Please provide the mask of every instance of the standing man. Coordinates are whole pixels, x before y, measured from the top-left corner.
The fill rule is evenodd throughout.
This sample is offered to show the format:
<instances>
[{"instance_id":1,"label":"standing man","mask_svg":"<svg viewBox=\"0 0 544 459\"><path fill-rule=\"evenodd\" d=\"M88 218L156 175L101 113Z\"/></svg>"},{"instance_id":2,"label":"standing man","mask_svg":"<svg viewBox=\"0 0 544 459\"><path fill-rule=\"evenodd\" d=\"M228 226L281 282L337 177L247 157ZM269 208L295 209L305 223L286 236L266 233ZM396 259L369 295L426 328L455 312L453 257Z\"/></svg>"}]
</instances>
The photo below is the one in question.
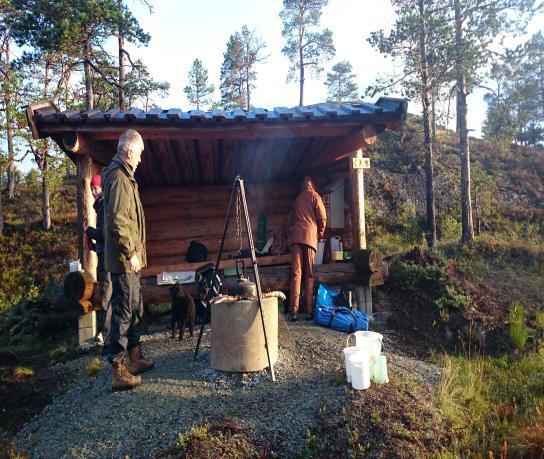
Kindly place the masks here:
<instances>
[{"instance_id":1,"label":"standing man","mask_svg":"<svg viewBox=\"0 0 544 459\"><path fill-rule=\"evenodd\" d=\"M144 146L142 138L137 131L130 129L122 133L119 140L116 154L109 165L102 172L102 179L106 217L105 232L105 268L111 275L113 291L111 300L112 314L112 321L110 333L110 351L109 360L113 367L112 378L112 390L131 389L141 383L141 377L137 374L150 370L154 365L153 361L143 357L140 347L140 329L143 311L143 304L140 288L140 270L146 266L146 255L145 218L134 174L140 161Z\"/></svg>"},{"instance_id":2,"label":"standing man","mask_svg":"<svg viewBox=\"0 0 544 459\"><path fill-rule=\"evenodd\" d=\"M313 289L314 281L313 277L314 259L317 248L317 239L323 237L327 221L325 207L319 194L315 191L315 187L310 177L305 177L302 182L301 191L296 200L293 212L293 229L291 239L291 265L292 275L290 289L290 304L291 308L290 321L298 320L301 285L301 280L304 280L306 315L306 320L311 320L313 316Z\"/></svg>"},{"instance_id":3,"label":"standing man","mask_svg":"<svg viewBox=\"0 0 544 459\"><path fill-rule=\"evenodd\" d=\"M101 307L98 316L98 326L97 334L95 338L96 342L99 346L104 346L103 353L107 349L111 319L111 312L110 301L112 293L111 277L109 272L105 270L104 257L104 234L105 216L104 203L101 184L101 175L95 175L91 180L91 191L95 201L93 207L97 215L97 219L96 228L88 226L85 231L88 237L94 241L91 247L97 254L98 259L97 272L101 302Z\"/></svg>"}]
</instances>

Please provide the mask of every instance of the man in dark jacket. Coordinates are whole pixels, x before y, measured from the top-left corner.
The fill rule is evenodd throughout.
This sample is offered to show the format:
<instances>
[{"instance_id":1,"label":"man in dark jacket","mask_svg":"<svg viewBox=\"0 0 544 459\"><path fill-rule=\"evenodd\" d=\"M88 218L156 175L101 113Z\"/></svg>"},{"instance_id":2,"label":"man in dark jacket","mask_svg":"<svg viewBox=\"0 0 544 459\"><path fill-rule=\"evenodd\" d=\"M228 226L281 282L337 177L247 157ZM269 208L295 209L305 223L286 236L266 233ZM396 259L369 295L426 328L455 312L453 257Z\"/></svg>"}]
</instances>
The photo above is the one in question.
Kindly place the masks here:
<instances>
[{"instance_id":1,"label":"man in dark jacket","mask_svg":"<svg viewBox=\"0 0 544 459\"><path fill-rule=\"evenodd\" d=\"M110 333L110 352L109 361L113 364L112 383L112 390L131 389L141 383L141 378L138 374L151 369L154 365L154 361L143 357L140 346L141 323L143 311L143 303L140 288L140 270L146 266L146 251L145 218L134 173L141 160L141 155L144 149L143 140L137 131L130 129L123 132L120 137L116 154L109 165L102 172L102 181L104 193L105 218L105 269L111 273L113 291L111 300L112 314L112 321Z\"/></svg>"},{"instance_id":2,"label":"man in dark jacket","mask_svg":"<svg viewBox=\"0 0 544 459\"><path fill-rule=\"evenodd\" d=\"M322 238L325 230L327 219L324 204L319 194L315 191L315 187L310 177L305 177L301 187L301 191L296 200L293 212L293 229L291 239L291 269L292 273L290 289L290 297L291 315L290 320L294 321L298 319L301 285L301 280L304 280L306 315L307 320L311 320L313 309L312 301L314 281L313 277L314 259L317 248L318 238Z\"/></svg>"},{"instance_id":3,"label":"man in dark jacket","mask_svg":"<svg viewBox=\"0 0 544 459\"><path fill-rule=\"evenodd\" d=\"M110 301L112 293L111 277L109 272L105 271L104 258L104 234L105 214L100 175L96 175L91 180L91 191L95 201L93 207L97 215L96 228L89 226L85 230L88 237L95 241L93 246L98 258L97 273L101 302L101 307L98 316L98 323L96 340L97 344L107 347L111 320L111 312Z\"/></svg>"}]
</instances>

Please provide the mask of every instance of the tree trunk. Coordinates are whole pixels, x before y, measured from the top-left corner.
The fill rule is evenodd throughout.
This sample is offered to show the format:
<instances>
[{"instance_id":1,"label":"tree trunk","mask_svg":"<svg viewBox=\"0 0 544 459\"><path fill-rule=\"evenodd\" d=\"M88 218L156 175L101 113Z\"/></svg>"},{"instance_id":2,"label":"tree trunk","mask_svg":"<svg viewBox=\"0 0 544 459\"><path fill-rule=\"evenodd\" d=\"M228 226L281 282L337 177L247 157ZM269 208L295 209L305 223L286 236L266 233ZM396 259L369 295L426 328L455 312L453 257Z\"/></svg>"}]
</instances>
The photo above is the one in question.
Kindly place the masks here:
<instances>
[{"instance_id":1,"label":"tree trunk","mask_svg":"<svg viewBox=\"0 0 544 459\"><path fill-rule=\"evenodd\" d=\"M429 92L427 54L427 22L425 17L424 4L424 0L419 0L419 13L422 26L420 30L419 43L419 49L421 64L421 74L422 86L421 93L423 112L424 144L425 152L426 188L427 231L427 240L429 247L435 246L437 242L433 179L433 144L431 138L431 108L429 98Z\"/></svg>"},{"instance_id":2,"label":"tree trunk","mask_svg":"<svg viewBox=\"0 0 544 459\"><path fill-rule=\"evenodd\" d=\"M1 180L3 173L2 162L0 159L0 236L4 235L3 234L4 223L3 208L3 197L1 184Z\"/></svg>"},{"instance_id":3,"label":"tree trunk","mask_svg":"<svg viewBox=\"0 0 544 459\"><path fill-rule=\"evenodd\" d=\"M44 146L41 166L42 184L42 226L44 230L49 230L51 227L50 200L49 193L48 170L48 161L49 139L44 139ZM46 100L48 96L49 74L51 64L50 60L46 60L44 80L44 97Z\"/></svg>"},{"instance_id":4,"label":"tree trunk","mask_svg":"<svg viewBox=\"0 0 544 459\"><path fill-rule=\"evenodd\" d=\"M431 140L433 148L433 152L435 148L437 143L436 132L437 132L436 127L436 104L438 97L437 92L438 94L438 89L434 88L436 89L432 90L431 97Z\"/></svg>"},{"instance_id":5,"label":"tree trunk","mask_svg":"<svg viewBox=\"0 0 544 459\"><path fill-rule=\"evenodd\" d=\"M4 69L5 71L4 94L6 131L8 154L7 184L8 198L14 198L15 182L15 161L13 143L13 134L12 119L13 113L11 87L11 73L9 56L10 58L10 36L6 40L6 47L5 51L6 56Z\"/></svg>"},{"instance_id":6,"label":"tree trunk","mask_svg":"<svg viewBox=\"0 0 544 459\"><path fill-rule=\"evenodd\" d=\"M250 67L246 68L246 84L247 102L246 108L249 112L250 108L250 89L249 72L249 68ZM248 53L250 52L248 51L247 51Z\"/></svg>"},{"instance_id":7,"label":"tree trunk","mask_svg":"<svg viewBox=\"0 0 544 459\"><path fill-rule=\"evenodd\" d=\"M94 110L93 78L93 73L92 68L90 64L91 55L90 32L87 26L85 32L86 40L84 46L84 72L85 76L86 100L86 110Z\"/></svg>"},{"instance_id":8,"label":"tree trunk","mask_svg":"<svg viewBox=\"0 0 544 459\"><path fill-rule=\"evenodd\" d=\"M42 172L42 225L44 230L49 230L51 227L50 197L49 194L48 167L48 159L49 139L45 139L44 142L45 144L43 153Z\"/></svg>"},{"instance_id":9,"label":"tree trunk","mask_svg":"<svg viewBox=\"0 0 544 459\"><path fill-rule=\"evenodd\" d=\"M93 161L88 155L78 155L76 160L77 162L77 205L78 219L77 223L78 243L78 256L81 262L83 269L96 278L96 255L90 250L87 238L85 234L85 228L88 226L96 226L96 215L93 206L94 200L91 193L90 183L93 173Z\"/></svg>"},{"instance_id":10,"label":"tree trunk","mask_svg":"<svg viewBox=\"0 0 544 459\"><path fill-rule=\"evenodd\" d=\"M461 197L462 219L462 243L468 243L474 239L471 198L470 185L471 187L470 170L470 154L468 141L466 89L466 79L463 66L463 48L462 44L463 38L462 32L463 20L461 13L460 0L455 0L455 22L456 32L455 36L456 56L456 75L457 97L457 124L459 135L459 148L461 163Z\"/></svg>"},{"instance_id":11,"label":"tree trunk","mask_svg":"<svg viewBox=\"0 0 544 459\"><path fill-rule=\"evenodd\" d=\"M119 76L118 80L119 86L118 90L119 108L122 111L126 111L125 92L125 66L124 43L124 35L122 15L123 11L123 0L118 0L118 11L120 19L119 25L118 36L119 60Z\"/></svg>"},{"instance_id":12,"label":"tree trunk","mask_svg":"<svg viewBox=\"0 0 544 459\"><path fill-rule=\"evenodd\" d=\"M304 86L305 75L304 62L304 58L302 44L302 39L304 32L302 29L299 36L299 62L300 68L299 81L300 89L299 106L303 106Z\"/></svg>"}]
</instances>

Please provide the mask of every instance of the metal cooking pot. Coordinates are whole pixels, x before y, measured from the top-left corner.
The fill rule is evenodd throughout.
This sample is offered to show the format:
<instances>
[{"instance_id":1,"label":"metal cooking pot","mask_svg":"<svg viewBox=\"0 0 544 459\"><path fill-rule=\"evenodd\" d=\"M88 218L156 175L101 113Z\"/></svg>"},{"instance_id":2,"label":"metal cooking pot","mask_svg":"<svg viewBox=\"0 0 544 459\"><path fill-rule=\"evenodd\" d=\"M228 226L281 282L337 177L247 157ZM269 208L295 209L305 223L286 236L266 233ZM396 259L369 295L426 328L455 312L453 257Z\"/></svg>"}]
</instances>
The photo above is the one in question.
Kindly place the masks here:
<instances>
[{"instance_id":1,"label":"metal cooking pot","mask_svg":"<svg viewBox=\"0 0 544 459\"><path fill-rule=\"evenodd\" d=\"M245 277L245 262L241 259L236 261L236 267L238 278L237 284L229 289L229 293L234 296L245 298L253 298L257 297L257 293L256 284Z\"/></svg>"}]
</instances>

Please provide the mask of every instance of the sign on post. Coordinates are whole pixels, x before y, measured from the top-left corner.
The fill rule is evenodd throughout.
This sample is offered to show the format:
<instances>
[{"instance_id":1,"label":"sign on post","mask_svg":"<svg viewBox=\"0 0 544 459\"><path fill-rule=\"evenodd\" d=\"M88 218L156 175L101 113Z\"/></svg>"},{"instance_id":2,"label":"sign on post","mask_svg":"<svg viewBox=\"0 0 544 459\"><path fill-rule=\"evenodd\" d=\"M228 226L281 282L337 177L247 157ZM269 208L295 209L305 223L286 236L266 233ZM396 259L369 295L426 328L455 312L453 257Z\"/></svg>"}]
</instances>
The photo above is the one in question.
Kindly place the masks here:
<instances>
[{"instance_id":1,"label":"sign on post","mask_svg":"<svg viewBox=\"0 0 544 459\"><path fill-rule=\"evenodd\" d=\"M369 169L370 167L370 159L368 158L352 157L352 168L355 169Z\"/></svg>"}]
</instances>

